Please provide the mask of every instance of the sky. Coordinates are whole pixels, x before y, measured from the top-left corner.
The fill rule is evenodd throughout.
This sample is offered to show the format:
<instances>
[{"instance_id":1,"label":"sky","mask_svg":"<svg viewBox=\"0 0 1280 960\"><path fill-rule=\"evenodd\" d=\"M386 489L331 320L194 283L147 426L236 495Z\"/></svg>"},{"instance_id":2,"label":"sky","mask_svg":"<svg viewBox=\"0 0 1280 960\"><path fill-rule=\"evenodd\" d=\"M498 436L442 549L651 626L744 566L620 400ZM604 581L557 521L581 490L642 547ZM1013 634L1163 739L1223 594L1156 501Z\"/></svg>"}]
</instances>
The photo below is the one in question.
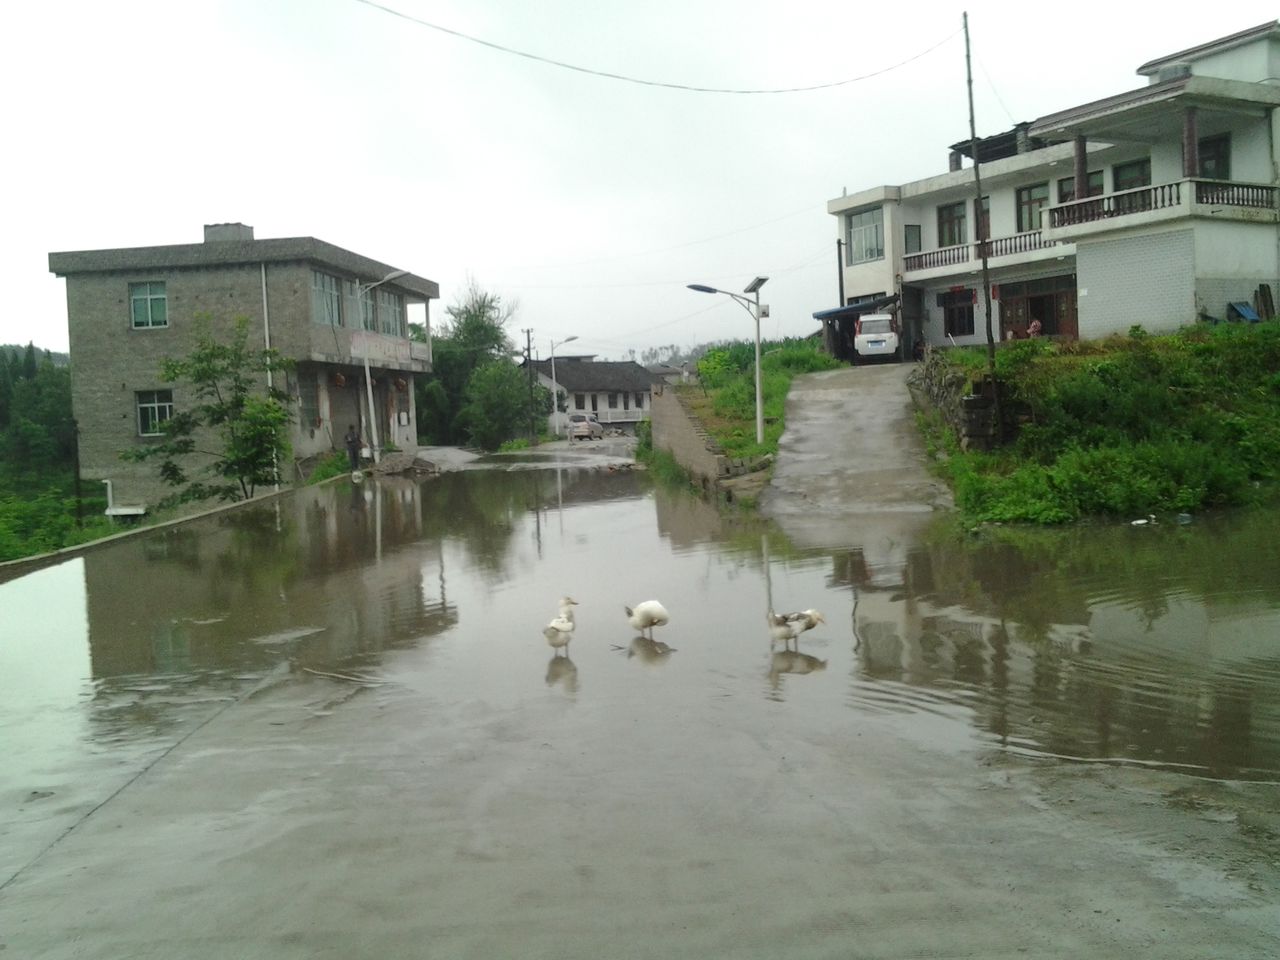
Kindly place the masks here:
<instances>
[{"instance_id":1,"label":"sky","mask_svg":"<svg viewBox=\"0 0 1280 960\"><path fill-rule=\"evenodd\" d=\"M740 293L755 276L764 276L762 337L804 336L818 329L812 313L838 305L834 218L826 201L882 184L901 183L946 172L949 145L969 137L962 16L968 11L978 135L992 135L1051 112L1142 86L1140 63L1277 18L1272 3L1240 0L1195 17L1119 3L890 3L730 0L381 0L42 0L7 8L0 72L8 130L0 240L11 293L0 317L0 342L67 350L65 283L48 272L48 252L200 242L205 223L243 222L260 238L312 236L438 282L442 297L430 306L434 326L473 283L514 310L507 329L520 346L531 329L535 355L591 354L603 359L639 358L647 348L753 337L753 318L732 298L687 290L692 282Z\"/></svg>"}]
</instances>

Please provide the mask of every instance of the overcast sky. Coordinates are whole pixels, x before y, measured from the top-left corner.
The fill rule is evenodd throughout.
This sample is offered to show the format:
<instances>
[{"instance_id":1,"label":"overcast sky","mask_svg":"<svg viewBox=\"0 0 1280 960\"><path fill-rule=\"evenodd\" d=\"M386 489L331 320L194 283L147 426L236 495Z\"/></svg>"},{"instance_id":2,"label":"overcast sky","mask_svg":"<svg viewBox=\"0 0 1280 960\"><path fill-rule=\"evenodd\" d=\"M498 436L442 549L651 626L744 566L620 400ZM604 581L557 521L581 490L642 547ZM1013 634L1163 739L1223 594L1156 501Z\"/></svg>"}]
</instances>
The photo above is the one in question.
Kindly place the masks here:
<instances>
[{"instance_id":1,"label":"overcast sky","mask_svg":"<svg viewBox=\"0 0 1280 960\"><path fill-rule=\"evenodd\" d=\"M437 281L442 291L433 320L473 281L517 308L509 332L532 328L537 354L546 357L551 339L580 338L556 353L592 353L615 360L654 346L751 337L750 315L727 298L688 291L691 281L737 291L764 274L765 337L810 334L814 311L836 306L835 222L824 206L840 194L946 172L948 145L968 137L962 12L969 10L978 134L996 134L1018 122L1143 85L1134 69L1147 60L1275 19L1273 3L1240 0L1194 15L1129 3L889 3L728 0L385 0L385 7L480 40L581 68L664 84L754 91L802 87L870 77L809 93L713 93L639 84L556 66L461 38L357 0L42 0L7 8L0 63L8 126L1 244L10 293L0 316L0 342L68 348L64 283L47 272L47 252L199 242L206 222L250 223L259 238L313 236Z\"/></svg>"}]
</instances>

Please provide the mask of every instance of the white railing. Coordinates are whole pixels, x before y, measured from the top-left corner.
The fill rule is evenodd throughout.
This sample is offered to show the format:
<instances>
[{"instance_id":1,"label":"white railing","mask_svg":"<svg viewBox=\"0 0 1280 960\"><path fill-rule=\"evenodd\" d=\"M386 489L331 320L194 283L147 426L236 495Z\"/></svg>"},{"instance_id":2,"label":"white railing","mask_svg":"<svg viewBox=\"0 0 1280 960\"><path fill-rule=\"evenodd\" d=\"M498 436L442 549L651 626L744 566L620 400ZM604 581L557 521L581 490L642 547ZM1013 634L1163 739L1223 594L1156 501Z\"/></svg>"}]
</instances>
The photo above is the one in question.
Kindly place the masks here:
<instances>
[{"instance_id":1,"label":"white railing","mask_svg":"<svg viewBox=\"0 0 1280 960\"><path fill-rule=\"evenodd\" d=\"M649 418L649 408L638 409L634 408L628 409L608 409L588 410L570 409L569 414L582 413L594 415L600 423L632 423Z\"/></svg>"}]
</instances>

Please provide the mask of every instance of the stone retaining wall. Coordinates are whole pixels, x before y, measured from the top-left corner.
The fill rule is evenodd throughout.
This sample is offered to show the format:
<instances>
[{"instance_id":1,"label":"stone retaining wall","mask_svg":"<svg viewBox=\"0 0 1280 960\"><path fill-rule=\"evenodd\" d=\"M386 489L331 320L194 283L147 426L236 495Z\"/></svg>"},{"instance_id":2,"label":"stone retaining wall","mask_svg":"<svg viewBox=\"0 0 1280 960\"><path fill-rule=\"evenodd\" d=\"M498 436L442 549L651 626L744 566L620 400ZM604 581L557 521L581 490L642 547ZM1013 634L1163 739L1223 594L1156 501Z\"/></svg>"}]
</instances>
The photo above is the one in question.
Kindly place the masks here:
<instances>
[{"instance_id":1,"label":"stone retaining wall","mask_svg":"<svg viewBox=\"0 0 1280 960\"><path fill-rule=\"evenodd\" d=\"M762 464L746 459L728 457L681 400L678 391L671 385L655 384L652 396L651 415L652 439L654 448L667 451L705 489L713 489L723 480L759 469Z\"/></svg>"},{"instance_id":2,"label":"stone retaining wall","mask_svg":"<svg viewBox=\"0 0 1280 960\"><path fill-rule=\"evenodd\" d=\"M962 449L990 450L1001 442L997 435L995 419L995 382L985 376L976 386L966 374L946 359L946 351L926 347L924 360L917 375L919 388L940 414L959 440ZM1006 443L1014 435L1025 411L1008 396L1003 384L999 384L1002 416L1004 422L1003 439Z\"/></svg>"}]
</instances>

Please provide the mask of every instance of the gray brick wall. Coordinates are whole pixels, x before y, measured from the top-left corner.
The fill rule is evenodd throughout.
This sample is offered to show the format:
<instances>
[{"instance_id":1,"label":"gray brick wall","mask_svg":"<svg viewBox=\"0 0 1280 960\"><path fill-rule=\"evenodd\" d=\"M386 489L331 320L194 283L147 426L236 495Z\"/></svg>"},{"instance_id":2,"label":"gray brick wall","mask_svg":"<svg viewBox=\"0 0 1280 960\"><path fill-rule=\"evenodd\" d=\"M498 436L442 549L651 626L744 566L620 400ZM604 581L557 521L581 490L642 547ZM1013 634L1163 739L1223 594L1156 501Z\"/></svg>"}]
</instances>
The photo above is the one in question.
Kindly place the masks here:
<instances>
[{"instance_id":1,"label":"gray brick wall","mask_svg":"<svg viewBox=\"0 0 1280 960\"><path fill-rule=\"evenodd\" d=\"M1076 257L1077 289L1083 293L1078 299L1079 334L1082 339L1096 339L1115 333L1126 333L1132 325L1139 324L1148 332L1171 331L1196 320L1196 293L1194 237L1190 230L1111 240L1078 243Z\"/></svg>"}]
</instances>

